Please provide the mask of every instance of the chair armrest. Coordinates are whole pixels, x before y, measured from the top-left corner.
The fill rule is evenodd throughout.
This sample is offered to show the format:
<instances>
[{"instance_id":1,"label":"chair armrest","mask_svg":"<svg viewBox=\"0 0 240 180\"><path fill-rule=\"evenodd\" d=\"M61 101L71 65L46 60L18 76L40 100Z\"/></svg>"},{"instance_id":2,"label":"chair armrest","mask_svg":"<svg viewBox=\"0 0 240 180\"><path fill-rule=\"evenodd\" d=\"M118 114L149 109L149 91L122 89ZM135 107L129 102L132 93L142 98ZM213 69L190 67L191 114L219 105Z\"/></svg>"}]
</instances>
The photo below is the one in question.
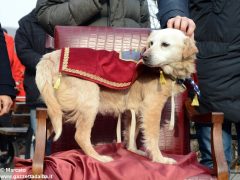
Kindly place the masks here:
<instances>
[{"instance_id":1,"label":"chair armrest","mask_svg":"<svg viewBox=\"0 0 240 180\"><path fill-rule=\"evenodd\" d=\"M185 102L186 112L187 118L191 121L199 123L204 123L211 124L211 147L212 151L213 167L214 165L212 174L217 175L218 179L218 180L227 179L228 179L228 166L225 158L223 146L222 133L222 125L224 118L224 114L221 112L211 112L203 114L198 113L196 110L191 104L191 100L187 99Z\"/></svg>"},{"instance_id":2,"label":"chair armrest","mask_svg":"<svg viewBox=\"0 0 240 180\"><path fill-rule=\"evenodd\" d=\"M46 138L47 133L46 135L47 130L46 126L47 114L47 109L45 108L38 108L36 109L37 117L37 123L36 140L35 151L34 153L32 165L32 171L33 175L42 175L43 173L44 158L45 154Z\"/></svg>"}]
</instances>

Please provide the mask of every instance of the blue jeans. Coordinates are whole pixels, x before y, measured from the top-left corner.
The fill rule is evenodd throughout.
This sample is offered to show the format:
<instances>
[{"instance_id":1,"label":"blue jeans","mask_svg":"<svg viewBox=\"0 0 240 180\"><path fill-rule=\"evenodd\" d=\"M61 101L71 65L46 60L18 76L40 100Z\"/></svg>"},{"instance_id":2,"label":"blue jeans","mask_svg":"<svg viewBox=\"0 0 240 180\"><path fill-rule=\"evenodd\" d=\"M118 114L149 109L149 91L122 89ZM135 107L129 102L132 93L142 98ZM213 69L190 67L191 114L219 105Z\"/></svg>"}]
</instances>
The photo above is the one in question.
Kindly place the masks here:
<instances>
[{"instance_id":1,"label":"blue jeans","mask_svg":"<svg viewBox=\"0 0 240 180\"><path fill-rule=\"evenodd\" d=\"M210 139L211 135L211 127L204 124L196 124L196 132L199 145L199 149L201 153L201 159L200 163L206 166L211 168L213 167L213 163L211 155L211 143ZM227 163L228 163L229 168L230 170L230 166L232 159L232 143L231 126L233 124L227 121L223 124L222 128L223 132L222 137L223 135L223 143L224 151ZM240 123L236 124L235 123L236 127L238 143L238 155L240 155Z\"/></svg>"},{"instance_id":2,"label":"blue jeans","mask_svg":"<svg viewBox=\"0 0 240 180\"><path fill-rule=\"evenodd\" d=\"M36 117L36 109L34 108L32 109L30 109L30 113L31 127L33 131L34 135L36 132L36 128L37 124Z\"/></svg>"}]
</instances>

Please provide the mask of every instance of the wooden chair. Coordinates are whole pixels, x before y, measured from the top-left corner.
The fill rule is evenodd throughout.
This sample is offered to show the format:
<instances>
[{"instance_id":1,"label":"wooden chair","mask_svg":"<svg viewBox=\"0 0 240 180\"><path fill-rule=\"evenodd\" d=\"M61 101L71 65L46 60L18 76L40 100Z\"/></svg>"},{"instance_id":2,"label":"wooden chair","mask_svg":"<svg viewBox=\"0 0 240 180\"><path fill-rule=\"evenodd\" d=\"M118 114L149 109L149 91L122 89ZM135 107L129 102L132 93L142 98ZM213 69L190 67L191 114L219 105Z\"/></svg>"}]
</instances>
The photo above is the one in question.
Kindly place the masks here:
<instances>
[{"instance_id":1,"label":"wooden chair","mask_svg":"<svg viewBox=\"0 0 240 180\"><path fill-rule=\"evenodd\" d=\"M221 127L223 122L223 113L219 113L215 112L206 114L200 114L190 105L191 103L189 99L187 99L187 92L175 97L176 103L176 121L174 131L169 131L167 118L169 119L171 111L171 103L168 101L163 111L161 127L161 134L160 149L165 152L184 155L190 152L190 128L189 124L190 120L196 122L212 123L212 148L214 164L214 168L212 171L212 176L218 179L228 179L228 170L227 165L223 151L222 136L222 131ZM88 47L98 49L120 50L125 49L129 49L135 46L131 43L138 44L133 48L140 49L145 46L145 43L150 31L149 29L113 28L105 28L70 26L57 26L55 30L55 48L57 49L65 47ZM47 130L46 126L48 117L46 108L37 108L37 119L38 123L36 135L36 146L34 156L33 158L32 171L35 175L43 174L44 167L43 163L44 159L44 152L46 140L46 134ZM100 141L109 142L115 139L114 131L106 130L106 126L103 126L107 121L109 129L115 129L116 125L116 120L110 117L106 117L98 116L93 129L92 138L92 142L96 143ZM70 139L73 139L74 127L69 131L68 127L63 129L63 134L57 142L52 145L55 146L54 152L71 149L72 147L79 148L76 144L71 144ZM106 41L112 42L110 46L106 46ZM119 41L123 44L123 47L118 45ZM69 133L64 132L67 129ZM109 132L107 135L103 132ZM61 149L57 148L61 145Z\"/></svg>"}]
</instances>

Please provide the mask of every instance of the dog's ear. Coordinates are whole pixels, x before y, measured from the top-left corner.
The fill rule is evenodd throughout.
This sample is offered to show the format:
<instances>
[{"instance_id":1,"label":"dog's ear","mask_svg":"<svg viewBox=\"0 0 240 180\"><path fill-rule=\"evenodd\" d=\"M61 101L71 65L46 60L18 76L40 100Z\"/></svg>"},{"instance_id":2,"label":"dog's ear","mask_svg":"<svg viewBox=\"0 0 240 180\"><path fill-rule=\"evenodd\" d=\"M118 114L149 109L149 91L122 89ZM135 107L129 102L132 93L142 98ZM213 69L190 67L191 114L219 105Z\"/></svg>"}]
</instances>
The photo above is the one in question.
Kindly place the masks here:
<instances>
[{"instance_id":1,"label":"dog's ear","mask_svg":"<svg viewBox=\"0 0 240 180\"><path fill-rule=\"evenodd\" d=\"M198 52L198 50L195 44L195 42L193 38L187 37L186 38L184 41L183 56L184 59L193 55Z\"/></svg>"}]
</instances>

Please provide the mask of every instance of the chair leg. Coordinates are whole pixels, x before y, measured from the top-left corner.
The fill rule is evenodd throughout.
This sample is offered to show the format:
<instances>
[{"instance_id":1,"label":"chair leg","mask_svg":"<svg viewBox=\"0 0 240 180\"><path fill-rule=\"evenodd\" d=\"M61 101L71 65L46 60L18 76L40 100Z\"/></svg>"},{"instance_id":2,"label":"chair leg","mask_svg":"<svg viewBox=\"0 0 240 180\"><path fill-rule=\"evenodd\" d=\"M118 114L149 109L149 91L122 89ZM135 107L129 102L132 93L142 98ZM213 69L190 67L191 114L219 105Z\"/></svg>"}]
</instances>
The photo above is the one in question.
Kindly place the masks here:
<instances>
[{"instance_id":1,"label":"chair leg","mask_svg":"<svg viewBox=\"0 0 240 180\"><path fill-rule=\"evenodd\" d=\"M47 109L45 108L38 108L36 109L37 113L37 124L36 139L34 157L33 155L32 171L33 175L42 175L44 170L43 168L45 152L46 140L46 125L47 113Z\"/></svg>"},{"instance_id":2,"label":"chair leg","mask_svg":"<svg viewBox=\"0 0 240 180\"><path fill-rule=\"evenodd\" d=\"M223 120L224 118L223 113L212 113L212 120L213 126L211 130L211 135L212 139L211 143L212 147L212 151L214 167L214 171L216 172L218 180L228 180L228 176L229 176L227 169L228 169L228 165L227 165L225 157L223 148L222 131L222 126Z\"/></svg>"}]
</instances>

